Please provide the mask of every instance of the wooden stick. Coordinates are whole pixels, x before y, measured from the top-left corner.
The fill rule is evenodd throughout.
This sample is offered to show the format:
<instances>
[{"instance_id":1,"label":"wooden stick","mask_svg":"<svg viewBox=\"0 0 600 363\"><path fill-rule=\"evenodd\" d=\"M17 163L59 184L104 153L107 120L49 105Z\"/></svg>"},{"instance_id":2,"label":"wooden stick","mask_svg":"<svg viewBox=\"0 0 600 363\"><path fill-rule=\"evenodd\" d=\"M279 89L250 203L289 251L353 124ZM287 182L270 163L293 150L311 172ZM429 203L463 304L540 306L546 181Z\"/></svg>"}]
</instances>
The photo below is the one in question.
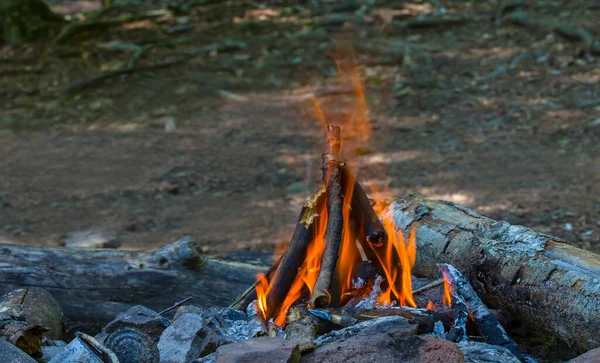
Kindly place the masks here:
<instances>
[{"instance_id":1,"label":"wooden stick","mask_svg":"<svg viewBox=\"0 0 600 363\"><path fill-rule=\"evenodd\" d=\"M163 315L169 312L178 308L187 302L193 299L193 297L191 296L181 301L176 303L170 307L163 310L158 313L159 315Z\"/></svg>"},{"instance_id":2,"label":"wooden stick","mask_svg":"<svg viewBox=\"0 0 600 363\"><path fill-rule=\"evenodd\" d=\"M459 342L467 340L466 324L468 319L469 309L464 299L457 293L453 291L451 294L452 309L453 315L453 322L447 336L447 339L453 342L459 343Z\"/></svg>"},{"instance_id":3,"label":"wooden stick","mask_svg":"<svg viewBox=\"0 0 600 363\"><path fill-rule=\"evenodd\" d=\"M313 307L321 307L329 305L331 301L330 289L340 248L343 228L342 205L342 189L340 181L340 175L339 156L341 147L340 134L340 127L337 125L327 125L326 130L327 141L322 156L322 165L323 177L326 187L328 217L325 235L325 247L321 259L320 272L314 287L310 302Z\"/></svg>"},{"instance_id":4,"label":"wooden stick","mask_svg":"<svg viewBox=\"0 0 600 363\"><path fill-rule=\"evenodd\" d=\"M325 308L317 309L331 315L352 317L359 321L363 321L388 316L401 316L415 323L419 324L417 331L418 334L432 333L435 323L438 321L442 322L445 328L449 329L451 325L452 317L451 311L447 310L432 311L420 308L400 307L395 307L390 309L329 309Z\"/></svg>"},{"instance_id":5,"label":"wooden stick","mask_svg":"<svg viewBox=\"0 0 600 363\"><path fill-rule=\"evenodd\" d=\"M387 235L381 222L375 212L368 197L353 173L345 163L341 168L341 181L342 185L346 185L346 183L353 182L354 184L351 203L352 217L358 228L359 236L359 240L364 247L365 251L370 250L369 246L363 244L368 243L374 247L382 247L387 241Z\"/></svg>"},{"instance_id":6,"label":"wooden stick","mask_svg":"<svg viewBox=\"0 0 600 363\"><path fill-rule=\"evenodd\" d=\"M309 244L314 238L314 226L325 201L325 190L321 189L310 200L306 202L300 214L299 219L290 242L278 266L269 282L269 290L266 297L267 313L267 317L273 317L277 314L297 275L298 271L304 262Z\"/></svg>"},{"instance_id":7,"label":"wooden stick","mask_svg":"<svg viewBox=\"0 0 600 363\"><path fill-rule=\"evenodd\" d=\"M481 300L467 279L455 268L449 264L439 264L438 267L450 285L452 290L455 294L459 294L463 297L471 312L474 320L480 329L481 333L489 344L502 346L508 349L519 359L524 360L515 342L509 336L493 314Z\"/></svg>"}]
</instances>

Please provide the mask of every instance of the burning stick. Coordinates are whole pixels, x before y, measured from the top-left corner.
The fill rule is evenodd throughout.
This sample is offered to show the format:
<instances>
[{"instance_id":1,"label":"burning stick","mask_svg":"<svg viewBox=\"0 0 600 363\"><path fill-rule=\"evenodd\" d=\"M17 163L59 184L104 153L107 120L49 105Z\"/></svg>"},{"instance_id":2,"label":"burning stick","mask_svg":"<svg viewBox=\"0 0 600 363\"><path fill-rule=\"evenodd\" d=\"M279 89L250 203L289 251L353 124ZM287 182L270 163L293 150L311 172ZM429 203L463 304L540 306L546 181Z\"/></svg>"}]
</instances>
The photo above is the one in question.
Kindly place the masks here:
<instances>
[{"instance_id":1,"label":"burning stick","mask_svg":"<svg viewBox=\"0 0 600 363\"><path fill-rule=\"evenodd\" d=\"M297 224L290 242L278 266L269 282L269 289L266 298L266 314L269 318L273 317L277 314L287 295L297 275L298 271L304 262L309 244L314 238L314 230L315 218L318 218L318 212L321 208L325 195L323 188L304 204Z\"/></svg>"},{"instance_id":2,"label":"burning stick","mask_svg":"<svg viewBox=\"0 0 600 363\"><path fill-rule=\"evenodd\" d=\"M326 194L328 217L325 235L325 247L321 258L320 271L311 296L310 304L315 307L321 307L329 305L331 301L331 296L329 292L333 278L338 257L341 242L343 226L342 205L342 193L339 156L341 147L340 134L340 127L337 125L327 125L326 130L327 141L322 156L322 162L323 180L326 186Z\"/></svg>"},{"instance_id":3,"label":"burning stick","mask_svg":"<svg viewBox=\"0 0 600 363\"><path fill-rule=\"evenodd\" d=\"M488 343L505 347L511 351L518 359L524 360L516 344L507 334L494 315L480 299L466 278L455 268L451 265L447 264L438 264L438 267L450 285L453 292L462 296L467 304L475 322L478 326L482 334Z\"/></svg>"},{"instance_id":4,"label":"burning stick","mask_svg":"<svg viewBox=\"0 0 600 363\"><path fill-rule=\"evenodd\" d=\"M359 239L362 245L367 242L374 247L382 247L387 241L387 235L383 225L377 216L368 197L353 173L345 163L341 168L341 184L345 185L350 182L354 183L353 192L351 201L352 219L356 225ZM368 246L364 246L364 250L368 255L368 250L372 249Z\"/></svg>"}]
</instances>

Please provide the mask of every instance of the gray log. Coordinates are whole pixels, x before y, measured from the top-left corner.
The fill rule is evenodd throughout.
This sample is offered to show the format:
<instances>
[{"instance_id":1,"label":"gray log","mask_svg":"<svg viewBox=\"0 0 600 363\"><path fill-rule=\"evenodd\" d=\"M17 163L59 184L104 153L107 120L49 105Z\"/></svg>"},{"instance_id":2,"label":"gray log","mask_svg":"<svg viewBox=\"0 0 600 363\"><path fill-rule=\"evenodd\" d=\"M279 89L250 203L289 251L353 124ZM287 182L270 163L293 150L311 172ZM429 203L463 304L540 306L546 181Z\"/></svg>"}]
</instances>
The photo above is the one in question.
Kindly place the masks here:
<instances>
[{"instance_id":1,"label":"gray log","mask_svg":"<svg viewBox=\"0 0 600 363\"><path fill-rule=\"evenodd\" d=\"M67 327L72 331L79 330L95 334L118 314L137 304L159 311L191 295L195 304L204 307L226 305L252 283L257 270L266 268L262 265L209 259L202 255L200 246L188 237L174 243L155 250L133 251L94 249L75 249L60 247L38 247L7 245L0 245L0 294L22 287L42 287L52 294L62 307Z\"/></svg>"},{"instance_id":2,"label":"gray log","mask_svg":"<svg viewBox=\"0 0 600 363\"><path fill-rule=\"evenodd\" d=\"M407 231L413 223L417 228L417 258L413 273L418 276L439 277L439 272L435 263L448 263L453 265L465 275L483 301L492 309L502 308L510 313L513 318L530 327L532 331L543 331L564 341L580 353L600 346L600 256L569 245L557 238L534 231L528 228L486 218L464 207L450 202L426 200L415 196L408 196L389 206L385 213L391 213L397 226Z\"/></svg>"}]
</instances>

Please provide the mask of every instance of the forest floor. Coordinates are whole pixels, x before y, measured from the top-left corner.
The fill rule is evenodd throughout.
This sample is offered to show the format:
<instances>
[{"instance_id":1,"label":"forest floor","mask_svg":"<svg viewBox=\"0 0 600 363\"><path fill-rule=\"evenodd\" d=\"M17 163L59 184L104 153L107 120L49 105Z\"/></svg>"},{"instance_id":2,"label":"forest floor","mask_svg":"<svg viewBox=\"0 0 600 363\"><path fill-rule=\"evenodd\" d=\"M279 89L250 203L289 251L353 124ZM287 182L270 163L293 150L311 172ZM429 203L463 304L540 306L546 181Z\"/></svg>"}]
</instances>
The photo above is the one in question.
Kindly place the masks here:
<instances>
[{"instance_id":1,"label":"forest floor","mask_svg":"<svg viewBox=\"0 0 600 363\"><path fill-rule=\"evenodd\" d=\"M35 44L1 47L0 122L0 242L31 244L59 244L67 232L95 228L115 230L124 248L155 248L189 234L201 242L212 256L232 250L269 251L290 237L302 203L320 183L320 149L324 134L310 98L313 92L330 120L344 120L354 112L356 104L336 80L336 67L330 56L342 32L355 46L372 127L371 138L357 145L349 143L344 152L359 166L359 177L373 185L386 185L394 195L412 192L460 203L492 218L526 226L564 238L576 245L600 253L600 65L584 45L543 29L531 29L496 20L496 2L415 1L393 6L379 1L374 8L329 9L319 12L289 1L258 2L235 0L174 10L162 16L90 32L80 31L61 42L43 41ZM599 36L600 5L596 2L548 0L522 10L534 18L582 26ZM414 29L393 25L427 16L464 15L464 21ZM102 16L123 18L123 12L161 9L161 2L151 1L138 6L111 9ZM95 1L64 1L55 9L73 13L98 5ZM81 87L81 80L100 75L111 76ZM123 74L110 74L124 67L125 60L136 64Z\"/></svg>"}]
</instances>

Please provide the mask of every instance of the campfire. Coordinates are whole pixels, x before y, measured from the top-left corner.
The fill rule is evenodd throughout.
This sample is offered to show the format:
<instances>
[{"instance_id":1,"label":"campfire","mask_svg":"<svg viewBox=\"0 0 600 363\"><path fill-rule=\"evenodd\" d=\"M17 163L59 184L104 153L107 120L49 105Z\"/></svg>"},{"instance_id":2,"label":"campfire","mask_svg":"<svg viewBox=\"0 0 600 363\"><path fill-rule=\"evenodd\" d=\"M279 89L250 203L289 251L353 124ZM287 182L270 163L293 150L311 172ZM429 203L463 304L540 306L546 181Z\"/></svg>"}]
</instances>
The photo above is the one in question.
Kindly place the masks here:
<instances>
[{"instance_id":1,"label":"campfire","mask_svg":"<svg viewBox=\"0 0 600 363\"><path fill-rule=\"evenodd\" d=\"M327 121L317 101L312 102L323 123L325 139L323 146L321 169L323 186L302 206L294 232L283 253L266 273L259 272L255 283L233 302L231 307L246 312L252 321L252 336L270 335L274 337L291 333L293 338L297 322L310 320L322 332L372 322L382 317L400 316L417 324L419 332L432 334L454 342L483 341L506 348L517 358L524 359L516 345L460 272L451 265L442 264L438 266L443 278L426 284L413 291L414 282L411 273L417 257L416 222L404 229L396 223L391 202L381 197L382 193L372 190L375 200L369 198L348 162L343 160L344 132L349 128L351 145L361 133L370 133L360 78L355 67L339 68L352 88L359 119L345 125L332 124ZM314 348L313 337L299 337L305 352Z\"/></svg>"}]
</instances>

